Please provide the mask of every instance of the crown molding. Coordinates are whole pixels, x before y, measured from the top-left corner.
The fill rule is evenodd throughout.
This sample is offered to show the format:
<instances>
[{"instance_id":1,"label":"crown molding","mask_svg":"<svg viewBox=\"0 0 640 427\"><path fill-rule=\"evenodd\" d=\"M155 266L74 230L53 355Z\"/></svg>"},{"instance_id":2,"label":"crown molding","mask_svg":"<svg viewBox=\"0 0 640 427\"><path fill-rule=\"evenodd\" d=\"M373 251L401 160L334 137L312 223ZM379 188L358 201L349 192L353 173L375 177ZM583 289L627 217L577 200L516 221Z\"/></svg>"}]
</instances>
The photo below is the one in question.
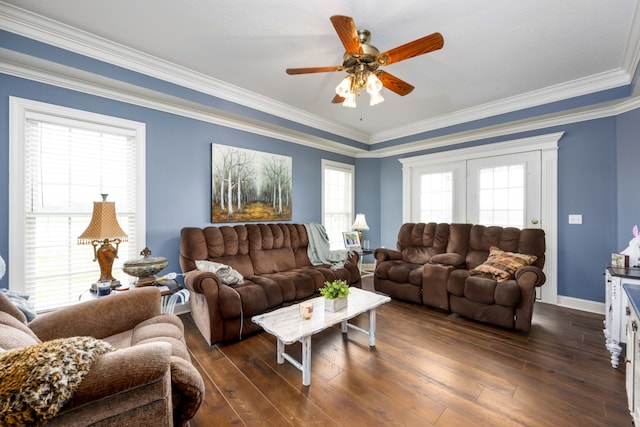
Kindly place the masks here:
<instances>
[{"instance_id":1,"label":"crown molding","mask_svg":"<svg viewBox=\"0 0 640 427\"><path fill-rule=\"evenodd\" d=\"M0 1L0 18L2 28L19 35L133 71L241 105L298 123L329 132L359 142L368 143L369 135L341 125L274 100L183 67L76 28Z\"/></svg>"},{"instance_id":2,"label":"crown molding","mask_svg":"<svg viewBox=\"0 0 640 427\"><path fill-rule=\"evenodd\" d=\"M619 69L552 86L539 90L466 109L457 111L453 113L413 123L409 125L388 130L373 135L370 144L374 145L378 143L469 122L546 104L572 98L622 86L631 83L631 75Z\"/></svg>"},{"instance_id":3,"label":"crown molding","mask_svg":"<svg viewBox=\"0 0 640 427\"><path fill-rule=\"evenodd\" d=\"M268 137L334 153L354 157L366 151L328 139L314 136L287 128L252 119L155 91L113 79L101 76L56 63L9 50L0 48L0 73L6 74L88 94L165 112L263 136Z\"/></svg>"},{"instance_id":4,"label":"crown molding","mask_svg":"<svg viewBox=\"0 0 640 427\"><path fill-rule=\"evenodd\" d=\"M640 95L621 101L613 101L558 113L551 114L530 119L525 119L509 123L431 138L420 140L405 144L358 154L357 158L382 158L413 153L417 151L426 150L470 142L505 136L586 121L615 116L640 108Z\"/></svg>"},{"instance_id":5,"label":"crown molding","mask_svg":"<svg viewBox=\"0 0 640 427\"><path fill-rule=\"evenodd\" d=\"M165 94L87 72L13 51L0 48L0 72L10 75L110 99L174 114L222 126L278 139L338 154L360 158L382 158L413 153L418 151L493 138L546 128L619 115L640 108L640 95L623 101L614 101L534 118L432 138L424 139L401 145L369 151L349 146L327 139L253 120Z\"/></svg>"}]
</instances>

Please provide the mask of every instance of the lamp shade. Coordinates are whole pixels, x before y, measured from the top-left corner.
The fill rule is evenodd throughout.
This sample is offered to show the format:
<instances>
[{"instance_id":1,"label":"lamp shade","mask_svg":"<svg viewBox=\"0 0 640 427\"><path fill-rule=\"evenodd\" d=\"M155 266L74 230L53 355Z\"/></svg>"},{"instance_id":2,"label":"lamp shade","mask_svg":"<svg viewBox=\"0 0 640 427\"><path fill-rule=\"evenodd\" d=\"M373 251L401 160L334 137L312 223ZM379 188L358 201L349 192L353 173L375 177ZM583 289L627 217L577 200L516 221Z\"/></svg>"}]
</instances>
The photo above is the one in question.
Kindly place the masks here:
<instances>
[{"instance_id":1,"label":"lamp shade","mask_svg":"<svg viewBox=\"0 0 640 427\"><path fill-rule=\"evenodd\" d=\"M1 280L6 271L6 265L4 260L1 255L0 258L0 278Z\"/></svg>"},{"instance_id":2,"label":"lamp shade","mask_svg":"<svg viewBox=\"0 0 640 427\"><path fill-rule=\"evenodd\" d=\"M354 222L352 226L352 230L369 230L369 227L366 222L365 214L361 213L357 214Z\"/></svg>"},{"instance_id":3,"label":"lamp shade","mask_svg":"<svg viewBox=\"0 0 640 427\"><path fill-rule=\"evenodd\" d=\"M92 217L90 223L86 229L78 238L78 244L92 244L93 241L97 240L101 241L107 239L111 240L118 239L126 243L128 235L122 229L118 223L115 208L115 202L106 201L107 194L102 194L103 201L94 202Z\"/></svg>"}]
</instances>

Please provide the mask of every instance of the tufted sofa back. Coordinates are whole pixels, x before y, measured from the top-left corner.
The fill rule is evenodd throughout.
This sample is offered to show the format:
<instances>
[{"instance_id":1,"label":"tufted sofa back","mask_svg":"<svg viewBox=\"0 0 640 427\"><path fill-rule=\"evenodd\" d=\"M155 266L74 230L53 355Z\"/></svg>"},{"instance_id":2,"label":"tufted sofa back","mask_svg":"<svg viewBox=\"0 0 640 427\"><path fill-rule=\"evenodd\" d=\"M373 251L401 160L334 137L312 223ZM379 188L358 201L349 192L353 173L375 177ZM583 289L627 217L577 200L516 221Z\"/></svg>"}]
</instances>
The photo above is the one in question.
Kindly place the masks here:
<instances>
[{"instance_id":1,"label":"tufted sofa back","mask_svg":"<svg viewBox=\"0 0 640 427\"><path fill-rule=\"evenodd\" d=\"M434 255L446 252L449 238L449 224L423 223L406 223L402 225L398 234L397 249L402 255L402 260L409 263L422 264L429 262Z\"/></svg>"},{"instance_id":2,"label":"tufted sofa back","mask_svg":"<svg viewBox=\"0 0 640 427\"><path fill-rule=\"evenodd\" d=\"M543 269L545 260L545 232L540 229L519 229L511 227L487 226L470 224L404 223L398 234L397 249L402 255L402 260L409 263L424 264L430 261L435 255L444 253L459 254L466 262L466 268L474 268L486 261L491 246L496 246L505 251L523 253L537 256L537 260L533 264Z\"/></svg>"},{"instance_id":3,"label":"tufted sofa back","mask_svg":"<svg viewBox=\"0 0 640 427\"><path fill-rule=\"evenodd\" d=\"M208 260L229 265L238 271L245 277L256 275L274 273L311 265L307 254L308 238L304 224L252 224L229 226L212 226L203 228L187 227L182 229L181 236L180 264L183 272L195 269L195 260Z\"/></svg>"},{"instance_id":4,"label":"tufted sofa back","mask_svg":"<svg viewBox=\"0 0 640 427\"><path fill-rule=\"evenodd\" d=\"M491 246L495 246L505 251L521 253L531 255L535 255L537 258L533 265L543 268L545 261L545 232L541 229L521 229L510 227L474 225L470 227L469 232L465 234L469 238L467 249L466 258L467 268L474 268L486 261L488 257Z\"/></svg>"}]
</instances>

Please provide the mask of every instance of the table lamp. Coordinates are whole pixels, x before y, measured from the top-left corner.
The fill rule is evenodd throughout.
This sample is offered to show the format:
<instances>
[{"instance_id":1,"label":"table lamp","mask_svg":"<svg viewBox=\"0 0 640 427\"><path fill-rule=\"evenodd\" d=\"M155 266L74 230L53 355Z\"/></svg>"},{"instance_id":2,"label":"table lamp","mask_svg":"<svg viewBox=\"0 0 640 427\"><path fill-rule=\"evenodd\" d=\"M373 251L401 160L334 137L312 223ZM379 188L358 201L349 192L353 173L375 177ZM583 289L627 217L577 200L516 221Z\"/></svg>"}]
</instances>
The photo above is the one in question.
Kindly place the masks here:
<instances>
[{"instance_id":1,"label":"table lamp","mask_svg":"<svg viewBox=\"0 0 640 427\"><path fill-rule=\"evenodd\" d=\"M365 214L359 212L356 216L354 223L352 225L352 230L358 231L359 240L361 245L363 244L363 235L362 231L365 230L369 230L369 228L366 222Z\"/></svg>"},{"instance_id":2,"label":"table lamp","mask_svg":"<svg viewBox=\"0 0 640 427\"><path fill-rule=\"evenodd\" d=\"M118 247L120 243L127 241L127 234L122 230L117 221L115 209L115 202L107 202L107 194L101 194L103 200L98 202L94 202L92 217L90 223L86 229L78 238L78 244L89 244L93 245L94 251L94 257L93 261L98 261L101 270L99 282L111 282L111 288L118 287L121 283L112 276L112 267L114 259L118 257ZM111 244L114 243L115 247Z\"/></svg>"}]
</instances>

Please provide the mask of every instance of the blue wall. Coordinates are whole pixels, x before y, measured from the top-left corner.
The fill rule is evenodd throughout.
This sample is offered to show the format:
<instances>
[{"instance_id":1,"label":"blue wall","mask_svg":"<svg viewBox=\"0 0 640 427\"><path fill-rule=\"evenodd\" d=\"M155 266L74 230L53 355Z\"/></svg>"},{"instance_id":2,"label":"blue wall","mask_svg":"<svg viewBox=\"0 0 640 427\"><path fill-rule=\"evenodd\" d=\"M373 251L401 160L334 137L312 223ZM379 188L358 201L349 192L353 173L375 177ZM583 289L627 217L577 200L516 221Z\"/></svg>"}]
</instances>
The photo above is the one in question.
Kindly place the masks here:
<instances>
[{"instance_id":1,"label":"blue wall","mask_svg":"<svg viewBox=\"0 0 640 427\"><path fill-rule=\"evenodd\" d=\"M451 149L510 140L561 131L566 132L559 142L558 162L558 295L603 302L604 298L602 272L612 252L620 250L617 239L616 142L616 118L606 118L496 138L457 145ZM395 248L398 230L402 222L402 166L398 159L444 150L439 148L432 150L425 150L405 155L386 158L381 161L381 199L384 203L381 209L381 245ZM583 225L568 225L568 214L583 214ZM636 153L635 159L640 159Z\"/></svg>"},{"instance_id":2,"label":"blue wall","mask_svg":"<svg viewBox=\"0 0 640 427\"><path fill-rule=\"evenodd\" d=\"M620 249L625 248L632 237L632 229L634 225L640 226L640 108L620 115L617 120L617 161L616 165L618 194L617 205L618 245Z\"/></svg>"},{"instance_id":3,"label":"blue wall","mask_svg":"<svg viewBox=\"0 0 640 427\"><path fill-rule=\"evenodd\" d=\"M179 232L182 227L210 225L211 144L216 143L293 156L293 222L321 221L321 160L325 159L354 164L353 158L232 129L196 120L68 90L23 79L0 74L0 129L6 130L0 134L0 239L0 253L8 263L8 238L9 170L8 96L14 96L94 112L146 123L146 173L147 245L155 255L167 257L169 265L165 271L180 271L178 260L179 252ZM8 276L0 281L0 287L8 287Z\"/></svg>"},{"instance_id":4,"label":"blue wall","mask_svg":"<svg viewBox=\"0 0 640 427\"><path fill-rule=\"evenodd\" d=\"M602 271L612 252L622 250L629 240L631 227L640 223L640 199L637 195L637 165L640 160L640 147L636 135L640 134L640 109L612 117L432 150L422 150L400 156L381 158L356 159L154 110L0 74L0 130L0 188L0 254L8 260L8 96L15 96L114 116L147 123L147 245L158 255L168 257L170 264L166 271L179 271L178 258L179 230L185 226L202 226L210 224L210 152L212 142L293 156L294 222L319 221L321 213L320 164L322 158L356 165L356 211L366 213L370 230L365 233L372 246L395 247L397 232L402 223L402 170L399 158L559 131L566 132L559 143L558 234L558 295L603 302L604 298ZM333 139L348 145L362 148L363 144L296 124L218 99L5 32L0 31L0 46L177 96L221 109ZM435 131L409 139L446 134L604 100L628 97L630 86L589 97L580 97L566 102L508 114L502 117ZM583 214L583 225L567 225L567 216L570 212ZM376 150L410 140L376 144ZM8 287L6 276L0 283L0 287Z\"/></svg>"}]
</instances>

